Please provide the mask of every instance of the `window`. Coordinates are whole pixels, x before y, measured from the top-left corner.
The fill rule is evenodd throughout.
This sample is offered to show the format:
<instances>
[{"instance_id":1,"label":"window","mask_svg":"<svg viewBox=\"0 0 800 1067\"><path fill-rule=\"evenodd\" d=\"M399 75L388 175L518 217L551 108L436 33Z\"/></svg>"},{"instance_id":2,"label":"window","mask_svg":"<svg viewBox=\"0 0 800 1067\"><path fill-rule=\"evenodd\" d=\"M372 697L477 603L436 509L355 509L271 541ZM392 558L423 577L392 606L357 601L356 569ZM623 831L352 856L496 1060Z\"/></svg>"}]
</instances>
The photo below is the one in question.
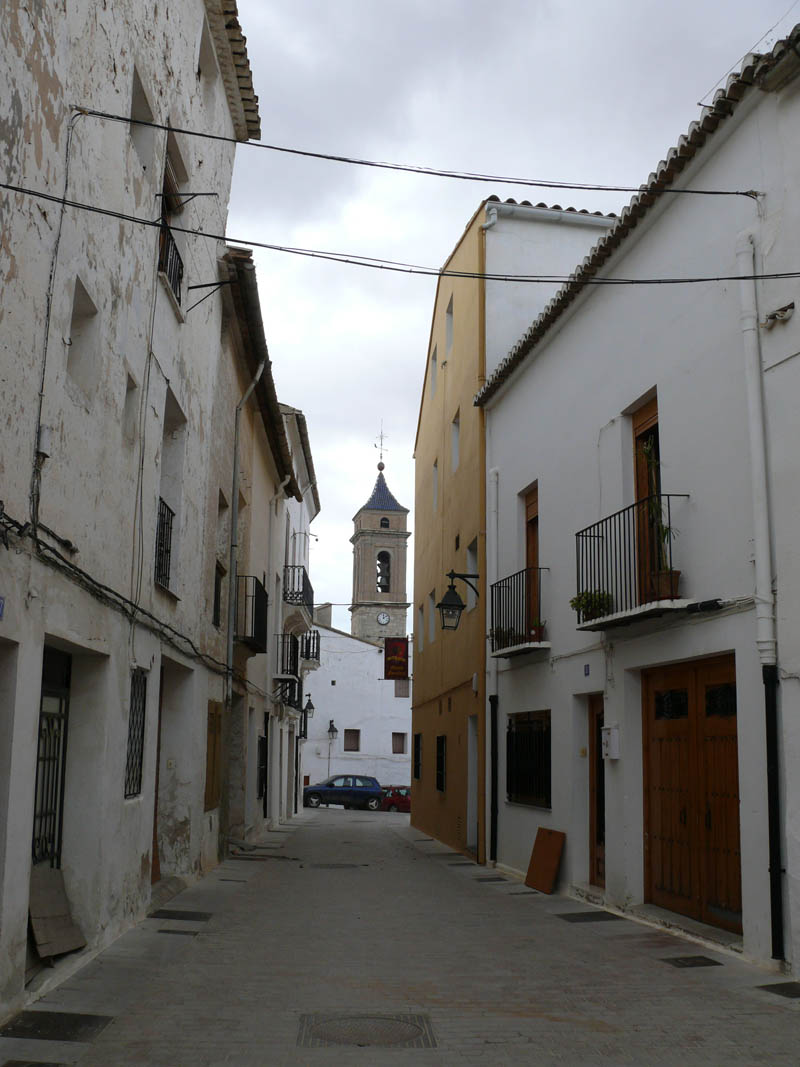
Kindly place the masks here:
<instances>
[{"instance_id":1,"label":"window","mask_svg":"<svg viewBox=\"0 0 800 1067\"><path fill-rule=\"evenodd\" d=\"M432 504L434 513L437 509L438 505L438 460L433 462L432 475Z\"/></svg>"},{"instance_id":2,"label":"window","mask_svg":"<svg viewBox=\"0 0 800 1067\"><path fill-rule=\"evenodd\" d=\"M155 582L163 588L175 591L178 566L178 541L181 518L184 455L186 442L186 420L171 389L168 387L165 401L160 462L160 486L157 521L156 542Z\"/></svg>"},{"instance_id":3,"label":"window","mask_svg":"<svg viewBox=\"0 0 800 1067\"><path fill-rule=\"evenodd\" d=\"M468 546L466 552L466 572L472 574L478 574L478 541L476 537ZM477 606L478 596L468 583L466 586L466 610L471 611Z\"/></svg>"},{"instance_id":4,"label":"window","mask_svg":"<svg viewBox=\"0 0 800 1067\"><path fill-rule=\"evenodd\" d=\"M449 359L452 353L453 343L453 296L451 296L446 313L446 359Z\"/></svg>"},{"instance_id":5,"label":"window","mask_svg":"<svg viewBox=\"0 0 800 1067\"><path fill-rule=\"evenodd\" d=\"M380 519L380 529L388 529L390 526L390 522L387 516Z\"/></svg>"},{"instance_id":6,"label":"window","mask_svg":"<svg viewBox=\"0 0 800 1067\"><path fill-rule=\"evenodd\" d=\"M210 108L213 104L214 88L218 73L218 68L215 49L206 18L203 18L197 65L197 76L203 96L206 107Z\"/></svg>"},{"instance_id":7,"label":"window","mask_svg":"<svg viewBox=\"0 0 800 1067\"><path fill-rule=\"evenodd\" d=\"M221 752L222 714L222 703L211 700L208 704L207 727L207 740L205 794L204 810L209 811L219 806L221 791L222 763Z\"/></svg>"},{"instance_id":8,"label":"window","mask_svg":"<svg viewBox=\"0 0 800 1067\"><path fill-rule=\"evenodd\" d=\"M407 736L405 733L397 732L392 732L392 750L393 754L406 754L406 742Z\"/></svg>"},{"instance_id":9,"label":"window","mask_svg":"<svg viewBox=\"0 0 800 1067\"><path fill-rule=\"evenodd\" d=\"M170 226L175 217L182 213L184 205L181 189L187 185L188 177L174 134L168 133L161 198L162 224L159 243L159 269L164 275L177 304L181 304L184 267L175 236Z\"/></svg>"},{"instance_id":10,"label":"window","mask_svg":"<svg viewBox=\"0 0 800 1067\"><path fill-rule=\"evenodd\" d=\"M421 777L422 751L422 733L415 733L413 736L413 758L412 771L414 779L419 780Z\"/></svg>"},{"instance_id":11,"label":"window","mask_svg":"<svg viewBox=\"0 0 800 1067\"><path fill-rule=\"evenodd\" d=\"M451 469L453 473L458 469L459 463L459 448L460 426L460 411L457 411L455 416L451 424Z\"/></svg>"},{"instance_id":12,"label":"window","mask_svg":"<svg viewBox=\"0 0 800 1067\"><path fill-rule=\"evenodd\" d=\"M422 651L424 647L424 606L419 604L417 618L417 645L418 651Z\"/></svg>"},{"instance_id":13,"label":"window","mask_svg":"<svg viewBox=\"0 0 800 1067\"><path fill-rule=\"evenodd\" d=\"M130 124L130 134L131 140L144 170L148 168L152 163L154 148L154 130L151 126L139 125L135 121ZM154 122L154 116L150 106L141 80L138 71L134 68L133 73L130 115L131 119L149 123Z\"/></svg>"},{"instance_id":14,"label":"window","mask_svg":"<svg viewBox=\"0 0 800 1067\"><path fill-rule=\"evenodd\" d=\"M390 554L386 551L382 551L378 553L376 563L376 591L379 593L389 593L391 585L391 561Z\"/></svg>"},{"instance_id":15,"label":"window","mask_svg":"<svg viewBox=\"0 0 800 1067\"><path fill-rule=\"evenodd\" d=\"M435 590L432 590L428 596L428 637L430 644L435 640L436 626L436 603Z\"/></svg>"},{"instance_id":16,"label":"window","mask_svg":"<svg viewBox=\"0 0 800 1067\"><path fill-rule=\"evenodd\" d=\"M437 735L436 740L436 790L444 793L446 784L446 735Z\"/></svg>"},{"instance_id":17,"label":"window","mask_svg":"<svg viewBox=\"0 0 800 1067\"><path fill-rule=\"evenodd\" d=\"M129 798L141 795L145 721L147 672L143 669L137 667L132 673L131 682L124 797Z\"/></svg>"},{"instance_id":18,"label":"window","mask_svg":"<svg viewBox=\"0 0 800 1067\"><path fill-rule=\"evenodd\" d=\"M410 679L407 678L403 679L394 679L394 694L395 698L408 698L410 695Z\"/></svg>"},{"instance_id":19,"label":"window","mask_svg":"<svg viewBox=\"0 0 800 1067\"><path fill-rule=\"evenodd\" d=\"M91 392L97 374L98 328L97 309L80 278L76 276L68 341L67 371L71 378L87 393Z\"/></svg>"},{"instance_id":20,"label":"window","mask_svg":"<svg viewBox=\"0 0 800 1067\"><path fill-rule=\"evenodd\" d=\"M508 721L506 755L507 796L509 801L545 808L551 808L551 714L549 710L510 715Z\"/></svg>"},{"instance_id":21,"label":"window","mask_svg":"<svg viewBox=\"0 0 800 1067\"><path fill-rule=\"evenodd\" d=\"M214 588L212 622L215 627L221 626L221 615L222 585L225 572L224 568L218 563L215 565Z\"/></svg>"},{"instance_id":22,"label":"window","mask_svg":"<svg viewBox=\"0 0 800 1067\"><path fill-rule=\"evenodd\" d=\"M360 730L354 729L345 729L344 734L344 739L343 750L346 752L356 752L360 751Z\"/></svg>"},{"instance_id":23,"label":"window","mask_svg":"<svg viewBox=\"0 0 800 1067\"><path fill-rule=\"evenodd\" d=\"M430 378L431 396L435 395L437 383L438 362L437 357L437 349L435 346L431 355L430 370Z\"/></svg>"}]
</instances>

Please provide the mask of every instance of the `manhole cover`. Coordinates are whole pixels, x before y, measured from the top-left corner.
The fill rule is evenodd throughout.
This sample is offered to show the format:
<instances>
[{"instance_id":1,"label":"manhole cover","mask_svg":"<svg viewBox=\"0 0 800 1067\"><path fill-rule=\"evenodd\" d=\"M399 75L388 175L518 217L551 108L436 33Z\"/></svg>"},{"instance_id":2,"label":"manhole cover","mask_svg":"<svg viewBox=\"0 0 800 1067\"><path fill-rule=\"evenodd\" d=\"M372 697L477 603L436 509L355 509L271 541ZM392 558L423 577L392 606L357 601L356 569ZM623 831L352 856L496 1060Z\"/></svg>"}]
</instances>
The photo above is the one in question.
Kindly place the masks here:
<instances>
[{"instance_id":1,"label":"manhole cover","mask_svg":"<svg viewBox=\"0 0 800 1067\"><path fill-rule=\"evenodd\" d=\"M428 1017L423 1015L397 1014L363 1015L306 1015L301 1017L297 1045L305 1047L317 1047L334 1046L431 1048L436 1046Z\"/></svg>"},{"instance_id":2,"label":"manhole cover","mask_svg":"<svg viewBox=\"0 0 800 1067\"><path fill-rule=\"evenodd\" d=\"M800 998L800 982L793 981L782 983L773 983L757 987L757 988L785 997L795 999Z\"/></svg>"},{"instance_id":3,"label":"manhole cover","mask_svg":"<svg viewBox=\"0 0 800 1067\"><path fill-rule=\"evenodd\" d=\"M570 923L587 923L611 921L619 921L622 917L618 915L604 911L600 910L596 911L560 913L556 916Z\"/></svg>"},{"instance_id":4,"label":"manhole cover","mask_svg":"<svg viewBox=\"0 0 800 1067\"><path fill-rule=\"evenodd\" d=\"M205 911L183 910L164 908L151 912L149 916L151 918L180 920L184 921L205 922L209 921L213 914Z\"/></svg>"},{"instance_id":5,"label":"manhole cover","mask_svg":"<svg viewBox=\"0 0 800 1067\"><path fill-rule=\"evenodd\" d=\"M34 1009L23 1011L0 1029L0 1036L7 1038L16 1038L28 1040L40 1040L90 1042L113 1020L112 1016L99 1015L71 1012L46 1011Z\"/></svg>"},{"instance_id":6,"label":"manhole cover","mask_svg":"<svg viewBox=\"0 0 800 1067\"><path fill-rule=\"evenodd\" d=\"M708 957L700 955L664 958L664 961L678 968L691 968L715 966L721 966L722 964Z\"/></svg>"}]
</instances>

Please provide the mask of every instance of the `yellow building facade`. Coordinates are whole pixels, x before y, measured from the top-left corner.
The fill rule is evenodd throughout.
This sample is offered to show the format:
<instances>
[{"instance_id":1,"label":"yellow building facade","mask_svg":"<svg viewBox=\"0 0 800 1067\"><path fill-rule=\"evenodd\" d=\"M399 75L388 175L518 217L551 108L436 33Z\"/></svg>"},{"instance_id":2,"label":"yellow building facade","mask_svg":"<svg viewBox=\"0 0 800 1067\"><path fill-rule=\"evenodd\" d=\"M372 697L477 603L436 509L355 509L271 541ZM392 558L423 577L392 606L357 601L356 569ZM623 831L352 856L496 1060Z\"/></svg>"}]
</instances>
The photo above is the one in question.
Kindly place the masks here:
<instances>
[{"instance_id":1,"label":"yellow building facade","mask_svg":"<svg viewBox=\"0 0 800 1067\"><path fill-rule=\"evenodd\" d=\"M484 282L478 278L440 277L433 313L415 448L414 650L412 795L411 822L416 828L485 863L485 563L485 446L483 413L472 401L485 378ZM444 266L448 270L483 274L485 258L482 203ZM442 631L437 606L448 587L447 571L479 574L477 597L463 581L456 580L456 589L467 605L456 631Z\"/></svg>"}]
</instances>

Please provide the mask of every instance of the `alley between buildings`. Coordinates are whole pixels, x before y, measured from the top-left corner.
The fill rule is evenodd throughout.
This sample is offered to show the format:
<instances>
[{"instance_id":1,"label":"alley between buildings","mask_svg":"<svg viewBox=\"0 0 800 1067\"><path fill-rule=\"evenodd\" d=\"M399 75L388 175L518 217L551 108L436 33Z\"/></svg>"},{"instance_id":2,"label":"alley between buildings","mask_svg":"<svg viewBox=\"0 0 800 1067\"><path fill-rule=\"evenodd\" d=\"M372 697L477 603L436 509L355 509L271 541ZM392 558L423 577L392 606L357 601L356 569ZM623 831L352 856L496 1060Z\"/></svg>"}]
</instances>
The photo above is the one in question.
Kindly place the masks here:
<instances>
[{"instance_id":1,"label":"alley between buildings","mask_svg":"<svg viewBox=\"0 0 800 1067\"><path fill-rule=\"evenodd\" d=\"M324 808L303 814L288 827L265 834L260 845L230 858L83 966L0 1031L0 1064L25 1062L111 1067L307 1064L328 1063L399 1064L795 1064L798 1002L769 989L785 979L737 956L562 896L544 896L431 840L409 825L408 815Z\"/></svg>"}]
</instances>

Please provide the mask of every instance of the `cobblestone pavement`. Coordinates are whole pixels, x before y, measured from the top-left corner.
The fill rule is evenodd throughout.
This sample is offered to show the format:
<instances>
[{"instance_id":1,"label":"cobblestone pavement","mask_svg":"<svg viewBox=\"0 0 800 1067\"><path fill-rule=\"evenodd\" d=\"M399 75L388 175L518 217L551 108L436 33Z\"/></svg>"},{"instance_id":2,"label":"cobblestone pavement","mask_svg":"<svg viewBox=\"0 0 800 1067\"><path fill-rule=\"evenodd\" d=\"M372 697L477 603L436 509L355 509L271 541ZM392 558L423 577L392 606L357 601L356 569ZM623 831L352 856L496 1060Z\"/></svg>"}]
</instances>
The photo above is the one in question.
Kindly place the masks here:
<instances>
[{"instance_id":1,"label":"cobblestone pavement","mask_svg":"<svg viewBox=\"0 0 800 1067\"><path fill-rule=\"evenodd\" d=\"M33 1006L33 1011L83 1013L106 1017L97 1036L72 1041L0 1036L0 1062L79 1064L83 1067L339 1064L387 1065L542 1064L799 1064L800 1060L800 1003L758 987L782 982L781 976L735 957L626 919L568 922L562 915L593 912L590 906L565 897L547 897L466 860L411 828L406 815L322 809L304 814L244 857L232 859L165 905L190 917L148 918ZM375 1047L379 1029L398 1037L417 1036L417 1046ZM669 958L701 955L722 965L691 968L670 965ZM351 1044L325 1044L345 1029ZM381 1016L377 1023L350 1017Z\"/></svg>"}]
</instances>

